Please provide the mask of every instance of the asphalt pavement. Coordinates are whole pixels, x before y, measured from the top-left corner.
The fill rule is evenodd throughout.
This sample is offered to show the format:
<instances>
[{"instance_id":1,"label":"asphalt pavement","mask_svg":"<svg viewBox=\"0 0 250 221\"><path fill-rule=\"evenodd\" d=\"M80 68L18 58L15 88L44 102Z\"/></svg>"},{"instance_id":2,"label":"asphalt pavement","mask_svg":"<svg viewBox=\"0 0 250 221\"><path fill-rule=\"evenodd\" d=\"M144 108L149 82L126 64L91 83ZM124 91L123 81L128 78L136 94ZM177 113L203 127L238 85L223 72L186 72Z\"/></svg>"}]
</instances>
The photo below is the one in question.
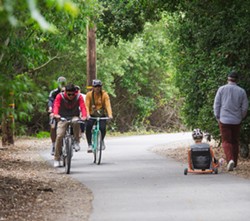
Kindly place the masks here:
<instances>
[{"instance_id":1,"label":"asphalt pavement","mask_svg":"<svg viewBox=\"0 0 250 221\"><path fill-rule=\"evenodd\" d=\"M145 135L124 137L110 138L106 138L106 150L104 151L101 165L97 165L93 164L93 155L86 152L87 145L85 141L81 143L82 148L80 152L75 153L72 161L71 176L84 184L92 191L94 196L92 213L89 221L181 221L209 221L213 220L228 221L250 220L250 180L245 179L234 176L227 172L221 172L217 175L213 174L189 174L185 176L183 172L187 166L170 158L163 157L151 151L152 147L165 145L173 147L175 143L181 142L186 143L192 143L191 137L191 133L180 133L176 134ZM48 161L52 161L48 153L43 155Z\"/></svg>"}]
</instances>

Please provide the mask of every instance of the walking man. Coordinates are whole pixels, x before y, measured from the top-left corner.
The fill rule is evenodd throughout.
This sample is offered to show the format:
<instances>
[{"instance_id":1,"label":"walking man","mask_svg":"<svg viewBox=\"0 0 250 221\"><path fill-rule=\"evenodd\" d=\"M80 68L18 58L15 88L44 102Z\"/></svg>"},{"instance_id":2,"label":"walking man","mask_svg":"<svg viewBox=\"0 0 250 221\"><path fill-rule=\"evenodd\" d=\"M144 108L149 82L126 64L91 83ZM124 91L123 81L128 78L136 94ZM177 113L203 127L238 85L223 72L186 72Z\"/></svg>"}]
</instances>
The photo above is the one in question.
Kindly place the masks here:
<instances>
[{"instance_id":1,"label":"walking man","mask_svg":"<svg viewBox=\"0 0 250 221\"><path fill-rule=\"evenodd\" d=\"M225 85L220 87L217 92L215 98L213 107L214 109L214 114L218 122L222 140L222 145L226 157L227 165L227 170L232 171L237 165L239 150L239 145L240 131L241 121L246 117L248 108L248 99L245 90L237 85L238 76L238 72L232 71L234 72L229 73L228 78L227 77L228 83Z\"/></svg>"}]
</instances>

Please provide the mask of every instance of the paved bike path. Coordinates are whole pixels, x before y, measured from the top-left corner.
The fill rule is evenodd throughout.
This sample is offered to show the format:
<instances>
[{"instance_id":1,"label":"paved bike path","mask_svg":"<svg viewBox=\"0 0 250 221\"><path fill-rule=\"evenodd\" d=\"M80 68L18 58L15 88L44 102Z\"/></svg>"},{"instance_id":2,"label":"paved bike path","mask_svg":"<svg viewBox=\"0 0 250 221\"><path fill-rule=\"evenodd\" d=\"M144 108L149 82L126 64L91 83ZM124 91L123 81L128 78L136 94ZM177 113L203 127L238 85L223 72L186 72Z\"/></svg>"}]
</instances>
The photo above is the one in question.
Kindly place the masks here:
<instances>
[{"instance_id":1,"label":"paved bike path","mask_svg":"<svg viewBox=\"0 0 250 221\"><path fill-rule=\"evenodd\" d=\"M250 220L250 181L245 179L233 176L227 173L221 173L217 175L199 175L189 174L186 176L182 174L186 165L171 159L160 156L150 151L152 147L169 143L185 141L191 143L191 133L181 133L179 134L168 134L126 137L112 138L106 140L107 148L103 153L102 165L96 165L92 163L92 154L88 154L83 150L74 155L72 166L72 172L71 176L88 186L93 192L94 197L93 204L93 211L90 217L90 221L186 221L209 221L214 220L227 221Z\"/></svg>"}]
</instances>

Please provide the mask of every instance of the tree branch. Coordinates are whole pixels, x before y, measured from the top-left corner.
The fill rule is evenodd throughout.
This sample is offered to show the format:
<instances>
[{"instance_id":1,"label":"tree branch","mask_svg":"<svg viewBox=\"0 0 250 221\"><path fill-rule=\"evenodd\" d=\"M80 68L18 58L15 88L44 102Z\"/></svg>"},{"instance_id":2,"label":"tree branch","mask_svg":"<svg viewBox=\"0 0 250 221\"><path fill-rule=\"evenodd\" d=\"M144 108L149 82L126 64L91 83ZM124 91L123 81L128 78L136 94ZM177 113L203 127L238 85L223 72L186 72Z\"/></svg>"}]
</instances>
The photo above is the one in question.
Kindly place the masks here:
<instances>
[{"instance_id":1,"label":"tree branch","mask_svg":"<svg viewBox=\"0 0 250 221\"><path fill-rule=\"evenodd\" d=\"M50 59L45 63L40 66L35 68L31 70L28 70L27 72L32 74L33 73L43 68L51 62L56 59L59 59L59 56L57 55L55 56Z\"/></svg>"},{"instance_id":2,"label":"tree branch","mask_svg":"<svg viewBox=\"0 0 250 221\"><path fill-rule=\"evenodd\" d=\"M8 46L10 39L9 37L5 40L4 45L7 46ZM3 52L0 56L0 63L1 63L4 56L4 54Z\"/></svg>"}]
</instances>

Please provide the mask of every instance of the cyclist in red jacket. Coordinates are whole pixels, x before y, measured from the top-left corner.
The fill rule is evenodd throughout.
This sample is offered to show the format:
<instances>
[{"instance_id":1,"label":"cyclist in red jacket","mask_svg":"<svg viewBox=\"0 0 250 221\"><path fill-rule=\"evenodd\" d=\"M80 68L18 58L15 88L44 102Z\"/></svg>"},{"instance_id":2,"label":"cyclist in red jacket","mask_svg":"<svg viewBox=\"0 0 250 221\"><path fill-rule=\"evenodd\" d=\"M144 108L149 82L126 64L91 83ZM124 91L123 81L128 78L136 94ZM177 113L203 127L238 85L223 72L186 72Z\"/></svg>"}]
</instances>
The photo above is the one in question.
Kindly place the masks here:
<instances>
[{"instance_id":1,"label":"cyclist in red jacket","mask_svg":"<svg viewBox=\"0 0 250 221\"><path fill-rule=\"evenodd\" d=\"M65 92L57 95L54 103L54 107L53 111L54 117L58 119L61 117L68 119L68 118L72 118L73 121L78 119L81 118L82 120L86 120L86 109L85 104L83 98L77 91L74 85L72 84L68 84L65 88ZM62 140L65 134L68 124L67 122L59 121L57 127L57 134L56 138L54 162L54 167L59 167L60 165L60 160L61 146ZM75 149L76 151L80 150L80 146L79 144L80 140L79 131L80 133L80 128L79 124L73 124L74 137L76 142L75 143Z\"/></svg>"}]
</instances>

